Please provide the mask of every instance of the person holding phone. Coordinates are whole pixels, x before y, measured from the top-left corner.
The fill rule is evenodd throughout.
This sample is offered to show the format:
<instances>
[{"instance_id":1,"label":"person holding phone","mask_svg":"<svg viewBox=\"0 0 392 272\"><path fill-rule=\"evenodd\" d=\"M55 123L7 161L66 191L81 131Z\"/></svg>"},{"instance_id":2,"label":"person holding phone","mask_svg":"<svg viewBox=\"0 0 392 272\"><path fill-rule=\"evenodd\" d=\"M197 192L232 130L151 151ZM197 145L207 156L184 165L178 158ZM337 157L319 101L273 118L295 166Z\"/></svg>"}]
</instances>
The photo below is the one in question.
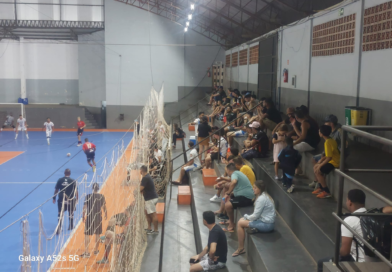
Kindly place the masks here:
<instances>
[{"instance_id":1,"label":"person holding phone","mask_svg":"<svg viewBox=\"0 0 392 272\"><path fill-rule=\"evenodd\" d=\"M209 230L208 244L199 255L193 256L190 260L190 272L205 271L210 271L224 268L226 265L228 248L227 245L227 239L225 234L221 227L215 224L215 214L211 211L204 211L203 214L203 223Z\"/></svg>"}]
</instances>

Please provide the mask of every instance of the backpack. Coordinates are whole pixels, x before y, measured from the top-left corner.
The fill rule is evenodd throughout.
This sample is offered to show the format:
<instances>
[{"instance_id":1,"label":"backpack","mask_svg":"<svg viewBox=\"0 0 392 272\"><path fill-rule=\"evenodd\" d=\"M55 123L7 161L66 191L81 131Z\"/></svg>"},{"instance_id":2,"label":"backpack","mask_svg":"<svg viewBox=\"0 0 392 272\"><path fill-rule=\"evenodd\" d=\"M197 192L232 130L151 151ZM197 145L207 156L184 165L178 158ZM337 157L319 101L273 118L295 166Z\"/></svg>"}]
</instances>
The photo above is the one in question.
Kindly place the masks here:
<instances>
[{"instance_id":1,"label":"backpack","mask_svg":"<svg viewBox=\"0 0 392 272\"><path fill-rule=\"evenodd\" d=\"M392 217L392 216L381 216L377 217L369 216L362 216L360 219L361 228L363 233L363 238L378 251L384 256L388 259L390 258L391 244ZM373 251L370 250L367 246L363 245L356 241L358 252L358 245L364 248L365 255L372 257L376 257ZM381 209L373 208L366 211L366 213L383 213Z\"/></svg>"}]
</instances>

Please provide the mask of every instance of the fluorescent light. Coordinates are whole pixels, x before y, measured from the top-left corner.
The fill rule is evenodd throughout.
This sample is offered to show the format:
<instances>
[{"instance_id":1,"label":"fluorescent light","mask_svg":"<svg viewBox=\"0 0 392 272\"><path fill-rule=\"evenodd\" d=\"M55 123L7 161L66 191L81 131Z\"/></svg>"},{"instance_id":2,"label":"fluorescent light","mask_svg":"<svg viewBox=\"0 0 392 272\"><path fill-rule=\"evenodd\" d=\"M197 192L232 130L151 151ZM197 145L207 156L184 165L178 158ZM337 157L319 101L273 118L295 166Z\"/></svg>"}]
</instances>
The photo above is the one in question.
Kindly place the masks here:
<instances>
[{"instance_id":1,"label":"fluorescent light","mask_svg":"<svg viewBox=\"0 0 392 272\"><path fill-rule=\"evenodd\" d=\"M188 28L186 27L185 26L184 31L187 32Z\"/></svg>"},{"instance_id":2,"label":"fluorescent light","mask_svg":"<svg viewBox=\"0 0 392 272\"><path fill-rule=\"evenodd\" d=\"M189 26L189 21L187 21L186 24L186 26Z\"/></svg>"},{"instance_id":3,"label":"fluorescent light","mask_svg":"<svg viewBox=\"0 0 392 272\"><path fill-rule=\"evenodd\" d=\"M195 5L193 4L191 4L190 8L191 6L191 10L194 10L195 9Z\"/></svg>"},{"instance_id":4,"label":"fluorescent light","mask_svg":"<svg viewBox=\"0 0 392 272\"><path fill-rule=\"evenodd\" d=\"M188 17L189 20L193 19L192 18L192 14L189 14Z\"/></svg>"}]
</instances>

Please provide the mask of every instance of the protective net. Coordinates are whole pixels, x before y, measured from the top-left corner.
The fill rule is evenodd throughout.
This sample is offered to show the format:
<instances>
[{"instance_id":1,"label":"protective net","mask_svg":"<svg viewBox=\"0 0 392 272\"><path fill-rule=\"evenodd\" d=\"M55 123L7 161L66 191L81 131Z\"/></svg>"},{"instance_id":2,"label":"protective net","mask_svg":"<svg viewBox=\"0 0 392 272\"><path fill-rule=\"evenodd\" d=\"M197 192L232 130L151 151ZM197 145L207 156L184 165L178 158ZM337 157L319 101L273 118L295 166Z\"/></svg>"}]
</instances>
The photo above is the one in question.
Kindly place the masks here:
<instances>
[{"instance_id":1,"label":"protective net","mask_svg":"<svg viewBox=\"0 0 392 272\"><path fill-rule=\"evenodd\" d=\"M141 175L139 170L142 165L146 165L150 174L154 181L158 195L162 199L165 194L171 167L170 163L171 155L171 127L164 121L164 97L163 86L159 93L152 89L149 97L134 127L134 135L130 144L125 147L123 141L118 142L97 168L96 172L91 175L85 174L69 184L66 188L58 193L60 211L59 220L53 232L48 233L48 224L45 220L45 209L52 199L48 199L41 205L8 227L22 223L21 234L20 253L22 257L21 266L21 271L129 271L136 272L140 270L141 263L147 242L145 230L147 224L144 212L144 199L140 190ZM38 239L34 238L30 233L32 221L38 225ZM27 256L36 256L43 257L42 261L31 260ZM0 231L6 234L7 228Z\"/></svg>"}]
</instances>

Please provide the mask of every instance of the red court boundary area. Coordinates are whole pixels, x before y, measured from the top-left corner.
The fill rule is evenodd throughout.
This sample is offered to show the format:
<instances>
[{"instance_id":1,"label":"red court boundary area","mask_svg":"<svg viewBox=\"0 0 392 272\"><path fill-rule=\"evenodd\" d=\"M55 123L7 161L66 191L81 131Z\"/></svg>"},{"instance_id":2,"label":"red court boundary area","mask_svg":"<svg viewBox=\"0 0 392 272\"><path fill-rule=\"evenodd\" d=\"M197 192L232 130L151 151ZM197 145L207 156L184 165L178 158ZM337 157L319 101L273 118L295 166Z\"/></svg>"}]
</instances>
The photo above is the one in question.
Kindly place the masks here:
<instances>
[{"instance_id":1,"label":"red court boundary area","mask_svg":"<svg viewBox=\"0 0 392 272\"><path fill-rule=\"evenodd\" d=\"M0 151L0 165L1 165L6 162L20 155L21 154L25 152L23 151Z\"/></svg>"},{"instance_id":2,"label":"red court boundary area","mask_svg":"<svg viewBox=\"0 0 392 272\"><path fill-rule=\"evenodd\" d=\"M84 129L84 132L132 132L135 130L131 129ZM77 130L77 128L54 128L54 132L58 131L67 132L73 132ZM28 126L27 131L45 131L44 129L40 128L29 128ZM7 128L9 129L5 129L2 131L13 131L13 129Z\"/></svg>"},{"instance_id":3,"label":"red court boundary area","mask_svg":"<svg viewBox=\"0 0 392 272\"><path fill-rule=\"evenodd\" d=\"M126 166L130 163L132 151L132 146L133 142L131 141L116 167L112 171L101 190L100 193L105 195L108 213L108 217L102 220L103 232L100 236L104 234L106 227L111 216L120 211L123 211L129 204L129 202L134 202L133 195L134 187L130 186L124 186L123 183L127 176L127 170ZM89 258L79 258L79 260L71 262L68 257L71 255L81 255L84 251L84 232L85 226L83 222L77 226L75 231L66 245L61 255L66 257L67 261L59 261L54 264L52 271L67 271L80 272L91 271L110 272L110 264L96 264L97 261L102 259L105 251L104 244L100 243L98 256L93 254L93 249L95 238L94 236L90 236L90 248L89 246L91 257ZM110 253L109 260L112 258L113 248ZM133 172L134 175L140 175L139 171ZM126 199L129 201L119 201L119 199Z\"/></svg>"}]
</instances>

